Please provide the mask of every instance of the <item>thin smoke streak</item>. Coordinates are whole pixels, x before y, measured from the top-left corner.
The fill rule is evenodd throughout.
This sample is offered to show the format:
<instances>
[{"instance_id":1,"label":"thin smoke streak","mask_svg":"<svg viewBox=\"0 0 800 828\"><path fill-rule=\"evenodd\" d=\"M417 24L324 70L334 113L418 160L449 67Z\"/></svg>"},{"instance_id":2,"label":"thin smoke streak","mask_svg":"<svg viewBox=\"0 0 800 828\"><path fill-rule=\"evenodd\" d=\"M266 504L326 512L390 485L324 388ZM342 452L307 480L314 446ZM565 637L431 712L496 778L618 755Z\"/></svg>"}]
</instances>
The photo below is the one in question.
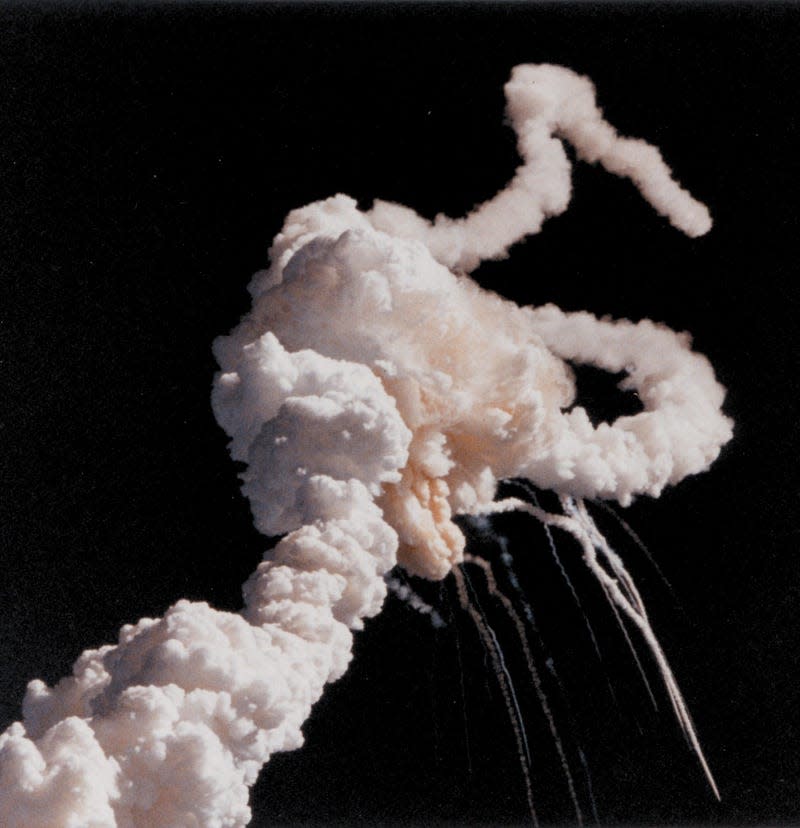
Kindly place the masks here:
<instances>
[{"instance_id":1,"label":"thin smoke streak","mask_svg":"<svg viewBox=\"0 0 800 828\"><path fill-rule=\"evenodd\" d=\"M537 637L540 646L545 655L545 661L548 671L555 681L561 700L567 711L567 718L573 740L576 744L586 784L587 792L594 822L599 823L600 821L592 787L591 772L585 755L580 748L579 741L576 735L576 728L570 708L567 693L556 668L552 656L547 656L547 648L537 625L533 610L526 598L515 572L511 566L512 559L507 550L506 538L495 534L494 538L500 546L501 551L500 558L505 568L506 574L533 632ZM616 708L619 707L616 695L606 674L606 680L610 694Z\"/></svg>"},{"instance_id":2,"label":"thin smoke streak","mask_svg":"<svg viewBox=\"0 0 800 828\"><path fill-rule=\"evenodd\" d=\"M553 714L527 641L524 626L520 617L509 600L498 588L490 564L482 559L470 554L465 554L465 563L475 564L483 570L490 595L498 599L513 623L539 703L548 724L556 749L569 793L575 812L578 825L583 825L583 817L577 795L572 774L556 724Z\"/></svg>"},{"instance_id":3,"label":"thin smoke streak","mask_svg":"<svg viewBox=\"0 0 800 828\"><path fill-rule=\"evenodd\" d=\"M557 686L561 700L567 711L567 720L569 724L572 738L575 743L584 776L594 823L599 823L599 817L594 796L590 769L585 755L580 747L573 715L570 709L567 693L556 668L552 656L548 656L546 645L538 628L532 608L526 599L518 580L511 566L511 558L506 549L506 539L502 536L495 537L502 551L500 558L504 565L506 573L518 600L523 608L523 612L530 625L532 632L536 635L545 657L545 663ZM617 700L607 675L606 679L613 703L618 708Z\"/></svg>"},{"instance_id":4,"label":"thin smoke streak","mask_svg":"<svg viewBox=\"0 0 800 828\"><path fill-rule=\"evenodd\" d=\"M674 599L677 600L677 596L673 587L647 546L638 534L622 516L608 504L600 500L592 500L591 504L601 509L614 518L614 519L642 552Z\"/></svg>"},{"instance_id":5,"label":"thin smoke streak","mask_svg":"<svg viewBox=\"0 0 800 828\"><path fill-rule=\"evenodd\" d=\"M558 570L570 593L581 615L598 661L603 665L604 674L609 693L617 706L617 698L609 677L606 671L601 649L593 627L585 610L579 596L558 552L550 527L545 524L543 528L548 542L548 547ZM541 509L535 490L524 481L516 481L532 499L534 506Z\"/></svg>"},{"instance_id":6,"label":"thin smoke streak","mask_svg":"<svg viewBox=\"0 0 800 828\"><path fill-rule=\"evenodd\" d=\"M499 684L516 742L525 785L526 796L530 817L534 828L539 824L534 797L530 773L531 765L531 757L523 720L511 678L506 667L499 644L492 628L486 621L482 611L476 608L470 600L467 590L469 579L462 569L457 568L453 570L461 605L473 621L486 651L492 662L495 674Z\"/></svg>"}]
</instances>

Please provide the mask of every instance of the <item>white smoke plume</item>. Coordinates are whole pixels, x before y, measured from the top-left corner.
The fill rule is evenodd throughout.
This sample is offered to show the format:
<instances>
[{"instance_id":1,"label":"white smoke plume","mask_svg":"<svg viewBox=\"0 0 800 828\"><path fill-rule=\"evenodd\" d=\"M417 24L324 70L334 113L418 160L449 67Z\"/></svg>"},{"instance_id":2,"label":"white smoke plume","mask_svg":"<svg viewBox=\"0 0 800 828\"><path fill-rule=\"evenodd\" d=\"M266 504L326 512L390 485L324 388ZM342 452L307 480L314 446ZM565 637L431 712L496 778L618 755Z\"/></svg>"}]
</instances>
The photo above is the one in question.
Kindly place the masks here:
<instances>
[{"instance_id":1,"label":"white smoke plume","mask_svg":"<svg viewBox=\"0 0 800 828\"><path fill-rule=\"evenodd\" d=\"M554 307L521 308L481 289L464 274L484 259L503 257L514 243L566 208L570 195L570 166L561 141L570 141L579 157L632 180L654 208L691 237L710 229L709 211L676 184L655 147L619 136L601 117L590 81L558 66L518 66L504 90L523 162L508 187L464 218L426 221L406 207L379 201L366 213L344 194L292 211L272 244L270 268L255 275L250 287L254 307L233 332L213 344L220 367L211 397L216 418L231 438L231 455L247 464L243 488L261 532L284 536L245 584L242 614L216 611L204 603L179 601L161 617L123 627L117 644L85 652L55 688L31 681L23 705L23 718L0 736L0 824L8 828L121 826L245 826L249 820L248 789L272 754L302 745L301 727L327 683L343 675L351 656L352 632L380 611L386 592L385 576L398 562L412 573L440 579L464 559L464 538L451 519L455 513L491 513L498 479L522 476L567 498L592 496L628 503L640 493L657 496L664 486L707 469L731 434L731 423L720 411L724 393L706 359L691 351L688 337L653 323L600 320L587 313L566 314ZM573 408L575 384L565 360L628 373L627 385L639 392L644 412L594 427L583 409ZM573 532L588 532L567 515L562 521Z\"/></svg>"}]
</instances>

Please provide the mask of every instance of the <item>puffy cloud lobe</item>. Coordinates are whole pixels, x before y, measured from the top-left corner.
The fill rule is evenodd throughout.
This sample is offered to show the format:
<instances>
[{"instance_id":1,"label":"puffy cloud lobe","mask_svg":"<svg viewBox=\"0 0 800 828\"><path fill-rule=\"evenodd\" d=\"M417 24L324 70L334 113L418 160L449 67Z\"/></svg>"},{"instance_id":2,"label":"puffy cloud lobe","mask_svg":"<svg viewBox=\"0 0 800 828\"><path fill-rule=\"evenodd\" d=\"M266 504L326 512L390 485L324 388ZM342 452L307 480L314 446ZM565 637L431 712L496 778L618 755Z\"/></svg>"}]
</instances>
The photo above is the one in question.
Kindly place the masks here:
<instances>
[{"instance_id":1,"label":"puffy cloud lobe","mask_svg":"<svg viewBox=\"0 0 800 828\"><path fill-rule=\"evenodd\" d=\"M398 470L405 465L411 433L400 417L394 400L387 394L377 376L365 366L327 358L310 349L289 354L269 331L241 349L241 359L217 379L212 397L215 415L232 438L231 456L248 463L243 490L250 499L257 527L267 535L281 535L314 519L306 507L306 482L313 475L323 475L335 480L359 480L374 498L380 491L382 483L399 481Z\"/></svg>"},{"instance_id":2,"label":"puffy cloud lobe","mask_svg":"<svg viewBox=\"0 0 800 828\"><path fill-rule=\"evenodd\" d=\"M0 737L0 817L2 824L10 826L41 826L45 828L99 828L116 824L111 801L119 796L117 783L118 767L114 761L109 759L97 741L89 724L81 718L69 717L54 724L36 743L26 735L25 727L19 721L12 724Z\"/></svg>"},{"instance_id":3,"label":"puffy cloud lobe","mask_svg":"<svg viewBox=\"0 0 800 828\"><path fill-rule=\"evenodd\" d=\"M362 484L317 477L309 481L309 502L318 519L285 537L245 585L246 608L241 615L217 611L205 604L180 601L160 619L146 619L122 629L118 645L84 653L71 676L51 689L32 681L24 703L25 725L17 723L0 736L0 824L7 826L241 826L249 822L248 789L273 752L298 748L302 743L301 727L326 683L343 675L351 656L351 626L360 626L362 616L378 612L385 595L383 576L395 563L396 538Z\"/></svg>"},{"instance_id":4,"label":"puffy cloud lobe","mask_svg":"<svg viewBox=\"0 0 800 828\"><path fill-rule=\"evenodd\" d=\"M504 257L510 245L568 206L571 169L561 139L570 140L579 157L631 178L651 204L690 236L710 228L708 211L675 183L657 150L637 140L622 138L601 117L590 81L558 66L517 66L505 90L523 162L508 187L464 218L427 221L408 208L379 201L366 213L344 194L291 211L270 250L270 266L251 280L252 310L231 333L213 343L220 369L211 398L216 418L230 437L231 456L247 465L242 480L258 528L267 535L284 535L245 584L242 614L220 612L203 603L179 601L162 616L122 628L118 644L85 652L56 687L31 682L23 706L24 720L0 735L0 824L9 828L112 826L243 826L249 821L248 789L271 754L302 745L302 725L327 682L342 676L351 658L352 632L379 611L387 591L384 577L398 560L410 571L440 579L462 560L464 540L451 518L458 513L491 511L498 478L523 476L566 495L611 497L623 503L707 468L730 436L731 425L721 412L724 393L705 358L692 352L688 338L653 323L614 322L548 308L520 308L480 288L463 274L484 259ZM565 360L628 373L626 384L640 393L644 412L595 427L574 401L573 375Z\"/></svg>"}]
</instances>

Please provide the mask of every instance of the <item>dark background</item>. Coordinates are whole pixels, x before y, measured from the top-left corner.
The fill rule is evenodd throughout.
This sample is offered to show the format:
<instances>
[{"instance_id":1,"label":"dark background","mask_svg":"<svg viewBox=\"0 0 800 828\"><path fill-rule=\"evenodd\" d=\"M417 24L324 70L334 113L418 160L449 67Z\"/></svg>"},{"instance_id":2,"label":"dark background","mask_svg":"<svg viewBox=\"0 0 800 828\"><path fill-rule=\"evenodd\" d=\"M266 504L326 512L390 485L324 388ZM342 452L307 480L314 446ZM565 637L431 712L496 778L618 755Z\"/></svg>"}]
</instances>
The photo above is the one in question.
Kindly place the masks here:
<instances>
[{"instance_id":1,"label":"dark background","mask_svg":"<svg viewBox=\"0 0 800 828\"><path fill-rule=\"evenodd\" d=\"M624 513L671 582L674 596L608 515L604 524L637 578L692 712L724 798L716 804L677 729L649 657L641 654L660 706L654 711L616 625L570 544L561 539L561 553L601 644L601 662L536 524L513 517L495 523L508 542L564 690L547 683L578 779L582 806L590 811L576 744L586 756L601 823L670 824L800 823L798 684L798 411L797 164L800 9L789 5L507 5L91 7L4 5L0 10L0 359L3 371L0 395L0 674L2 725L14 720L28 679L63 677L81 650L115 640L119 625L162 612L180 596L238 610L241 584L264 552L209 407L213 337L230 329L249 305L245 287L290 208L339 192L408 203L424 214L461 214L506 183L516 164L513 133L503 125L502 83L519 62L560 62L592 77L607 117L621 131L657 143L683 183L711 207L716 227L706 238L689 241L649 209L630 184L584 164L576 168L571 209L501 263L482 266L475 278L515 300L659 321L691 332L729 390L726 409L736 420L736 436L712 470ZM273 758L253 792L254 824L524 824L528 816L516 750L495 677L450 583L418 587L449 623L441 631L394 598L358 638L352 669L322 699L307 725L305 748ZM533 781L540 818L558 824L575 818L510 626L473 577L506 652L534 752ZM580 393L599 415L627 402L589 375ZM475 537L472 549L495 559L498 543Z\"/></svg>"}]
</instances>

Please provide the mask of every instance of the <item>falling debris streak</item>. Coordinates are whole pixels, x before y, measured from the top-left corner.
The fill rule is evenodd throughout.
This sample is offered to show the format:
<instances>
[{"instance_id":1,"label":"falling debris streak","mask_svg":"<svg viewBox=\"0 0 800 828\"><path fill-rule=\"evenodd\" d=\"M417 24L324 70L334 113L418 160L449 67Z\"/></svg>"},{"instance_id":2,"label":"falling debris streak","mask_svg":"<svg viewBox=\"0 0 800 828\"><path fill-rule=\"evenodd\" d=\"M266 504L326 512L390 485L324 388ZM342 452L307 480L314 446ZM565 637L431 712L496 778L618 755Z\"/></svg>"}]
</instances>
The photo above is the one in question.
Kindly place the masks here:
<instances>
[{"instance_id":1,"label":"falling debris streak","mask_svg":"<svg viewBox=\"0 0 800 828\"><path fill-rule=\"evenodd\" d=\"M520 600L523 610L526 619L533 629L537 631L537 625L535 615L530 604L524 597L524 593L515 572L512 567L513 557L506 549L506 545L505 538L499 538L502 550L500 559L503 564L509 582Z\"/></svg>"},{"instance_id":2,"label":"falling debris streak","mask_svg":"<svg viewBox=\"0 0 800 828\"><path fill-rule=\"evenodd\" d=\"M467 714L466 697L464 677L464 669L461 648L460 632L458 625L454 625L455 632L456 648L459 672L459 680L462 705L461 704L463 723L466 755L469 775L471 776L473 772L473 768ZM453 617L451 610L451 618Z\"/></svg>"},{"instance_id":3,"label":"falling debris streak","mask_svg":"<svg viewBox=\"0 0 800 828\"><path fill-rule=\"evenodd\" d=\"M621 515L608 504L601 500L592 500L591 504L601 509L614 518L624 531L645 556L662 582L675 600L678 600L674 588L663 572L657 561L639 535Z\"/></svg>"},{"instance_id":4,"label":"falling debris streak","mask_svg":"<svg viewBox=\"0 0 800 828\"><path fill-rule=\"evenodd\" d=\"M593 627L585 610L575 587L562 561L549 526L543 523L542 527L546 536L551 555L563 580L567 586L574 601L581 615L598 661L603 665L603 672L608 690L616 707L618 707L617 697L610 679L606 670L602 652ZM535 489L524 481L515 481L530 497L537 508L541 509Z\"/></svg>"},{"instance_id":5,"label":"falling debris streak","mask_svg":"<svg viewBox=\"0 0 800 828\"><path fill-rule=\"evenodd\" d=\"M596 825L600 825L600 820L593 789L592 777L586 756L583 750L578 746L576 748L583 771L586 782L587 791L592 812L593 820Z\"/></svg>"},{"instance_id":6,"label":"falling debris streak","mask_svg":"<svg viewBox=\"0 0 800 828\"><path fill-rule=\"evenodd\" d=\"M490 564L481 558L470 554L465 554L464 560L481 568L485 576L489 593L499 600L515 627L518 638L537 697L552 736L575 812L578 825L583 825L583 818L578 799L573 777L553 715L529 646L523 622L508 598L499 590Z\"/></svg>"},{"instance_id":7,"label":"falling debris streak","mask_svg":"<svg viewBox=\"0 0 800 828\"><path fill-rule=\"evenodd\" d=\"M510 698L513 703L513 709L509 709L509 715L517 722L523 746L528 768L532 767L532 762L526 730L512 679L507 667L504 654L493 628L489 623L485 613L482 608L468 574L462 567L459 571L468 590L474 596L471 604L482 623L481 629L490 637L493 646L489 650L496 673L498 666L504 677Z\"/></svg>"},{"instance_id":8,"label":"falling debris streak","mask_svg":"<svg viewBox=\"0 0 800 828\"><path fill-rule=\"evenodd\" d=\"M632 641L614 600L608 589L601 584L602 589L631 655L654 710L658 711L659 707L651 685L638 653ZM595 525L584 508L577 507L571 498L564 498L563 503L566 513L578 519L586 526L595 547L607 553L611 550L607 542ZM613 572L620 577L627 597L639 612L646 618L643 604L635 586L622 566L621 561L617 556L612 557L606 554L607 559L612 567Z\"/></svg>"},{"instance_id":9,"label":"falling debris streak","mask_svg":"<svg viewBox=\"0 0 800 828\"><path fill-rule=\"evenodd\" d=\"M500 558L504 566L509 581L513 589L534 634L536 634L545 655L545 663L549 672L555 681L563 704L567 712L567 719L573 741L578 745L578 739L576 735L576 728L570 708L567 694L555 665L552 657L547 656L547 648L535 621L533 610L526 598L515 573L511 565L512 557L506 550L507 544L505 537L494 535L494 539L498 542L502 551ZM589 766L583 751L577 746L581 764L584 775L594 822L599 824L599 818L594 797ZM607 684L615 710L619 707L615 693L608 677L604 672ZM545 527L548 537L552 538L549 527Z\"/></svg>"},{"instance_id":10,"label":"falling debris streak","mask_svg":"<svg viewBox=\"0 0 800 828\"><path fill-rule=\"evenodd\" d=\"M620 589L616 580L612 578L598 562L596 551L587 527L582 524L577 517L549 513L515 497L496 502L484 510L482 514L502 513L512 511L527 512L542 522L561 529L572 535L582 547L585 561L597 579L609 592L617 606L628 616L639 629L657 663L675 714L702 768L714 796L719 800L720 793L699 741L686 705L670 667L646 617L639 612ZM562 508L576 510L571 498L563 496L560 499Z\"/></svg>"},{"instance_id":11,"label":"falling debris streak","mask_svg":"<svg viewBox=\"0 0 800 828\"><path fill-rule=\"evenodd\" d=\"M516 576L511 566L511 556L506 550L506 539L499 535L496 539L500 544L502 551L501 556L509 581L514 589L518 600L522 606L526 618L530 624L532 631L536 634L545 657L545 663L550 674L556 683L561 701L565 708L571 736L576 745L585 779L587 792L594 822L599 824L599 817L593 792L590 769L585 755L580 748L576 732L576 727L570 707L568 696L555 665L552 657L547 655L547 649L543 638L535 622L533 611L528 602ZM611 699L617 711L619 707L617 699L608 677L604 672ZM549 527L544 527L547 531L550 537Z\"/></svg>"},{"instance_id":12,"label":"falling debris streak","mask_svg":"<svg viewBox=\"0 0 800 828\"><path fill-rule=\"evenodd\" d=\"M604 583L611 592L614 599L622 609L640 629L659 666L672 706L683 732L700 763L715 797L719 800L720 794L700 744L688 709L667 661L644 613L639 613L638 608L629 603L619 588L617 582L608 576L591 553L585 558L599 578L603 575ZM585 526L576 523L585 534L584 549L592 545Z\"/></svg>"},{"instance_id":13,"label":"falling debris streak","mask_svg":"<svg viewBox=\"0 0 800 828\"><path fill-rule=\"evenodd\" d=\"M601 588L623 637L630 653L654 710L658 711L659 707L654 693L637 651L633 643L615 602L609 591L605 586L601 584Z\"/></svg>"},{"instance_id":14,"label":"falling debris streak","mask_svg":"<svg viewBox=\"0 0 800 828\"><path fill-rule=\"evenodd\" d=\"M522 771L525 785L528 808L533 826L539 826L535 805L530 771L531 765L531 758L523 721L509 673L506 668L498 642L492 629L470 601L466 586L466 574L459 568L455 568L453 572L461 605L471 618L479 634L485 650L490 656L507 710L517 746L520 767Z\"/></svg>"},{"instance_id":15,"label":"falling debris streak","mask_svg":"<svg viewBox=\"0 0 800 828\"><path fill-rule=\"evenodd\" d=\"M588 512L584 502L580 501L576 504L573 498L564 498L563 502L567 504L568 513L572 512L586 529L595 548L602 553L625 588L627 596L640 615L647 621L648 617L643 600L635 583L625 567L621 558L613 549L597 527L594 521Z\"/></svg>"}]
</instances>

